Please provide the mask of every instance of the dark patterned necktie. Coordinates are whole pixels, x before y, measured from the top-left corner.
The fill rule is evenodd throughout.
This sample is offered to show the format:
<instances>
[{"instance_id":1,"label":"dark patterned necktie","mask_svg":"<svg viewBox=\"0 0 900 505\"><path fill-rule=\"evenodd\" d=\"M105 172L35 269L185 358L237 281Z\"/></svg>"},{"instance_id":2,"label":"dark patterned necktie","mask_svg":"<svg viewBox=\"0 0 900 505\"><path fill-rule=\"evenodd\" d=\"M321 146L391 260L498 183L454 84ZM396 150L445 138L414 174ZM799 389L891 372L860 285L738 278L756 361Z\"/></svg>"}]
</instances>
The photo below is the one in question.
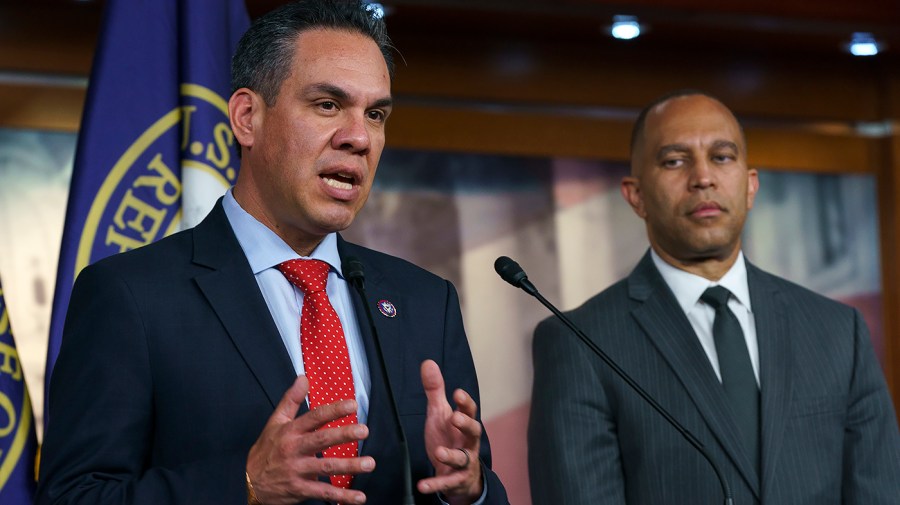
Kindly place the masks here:
<instances>
[{"instance_id":1,"label":"dark patterned necktie","mask_svg":"<svg viewBox=\"0 0 900 505\"><path fill-rule=\"evenodd\" d=\"M727 303L731 292L722 286L715 286L707 289L701 297L703 301L715 309L715 318L713 326L713 333L723 386L735 416L736 423L740 430L743 442L757 470L759 470L759 420L760 396L745 338L741 327L735 315L729 308Z\"/></svg>"},{"instance_id":2,"label":"dark patterned necktie","mask_svg":"<svg viewBox=\"0 0 900 505\"><path fill-rule=\"evenodd\" d=\"M278 268L289 281L305 293L301 314L300 340L305 372L309 382L309 404L311 409L345 399L355 399L355 392L348 350L339 317L331 304L325 291L329 265L323 261L295 259L279 264ZM354 441L330 447L322 452L325 457L355 458L358 453L358 441ZM358 423L357 413L327 423L324 428L343 426ZM349 488L353 475L333 475L329 478L334 486Z\"/></svg>"}]
</instances>

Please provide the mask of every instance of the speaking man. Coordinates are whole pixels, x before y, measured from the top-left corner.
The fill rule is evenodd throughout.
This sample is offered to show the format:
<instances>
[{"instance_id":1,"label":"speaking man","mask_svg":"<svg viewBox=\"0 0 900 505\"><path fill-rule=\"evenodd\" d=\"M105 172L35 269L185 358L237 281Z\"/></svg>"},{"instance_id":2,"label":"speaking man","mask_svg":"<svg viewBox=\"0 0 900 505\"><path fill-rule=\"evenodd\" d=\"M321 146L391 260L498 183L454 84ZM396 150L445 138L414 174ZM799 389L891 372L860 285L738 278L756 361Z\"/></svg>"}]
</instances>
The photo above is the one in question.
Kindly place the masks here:
<instances>
[{"instance_id":1,"label":"speaking man","mask_svg":"<svg viewBox=\"0 0 900 505\"><path fill-rule=\"evenodd\" d=\"M385 141L385 124L391 112L391 46L382 20L373 17L361 1L310 0L288 5L258 19L240 41L232 66L233 93L228 104L231 126L243 156L237 182L198 227L88 267L78 276L67 317L63 342L50 387L51 419L45 441L38 504L233 504L400 503L403 492L403 459L381 364L362 302L341 273L352 256L364 265L365 284L403 428L409 440L417 503L507 503L504 488L490 468L490 450L478 416L478 387L455 290L450 283L401 260L343 241L338 232L348 227L367 199Z\"/></svg>"}]
</instances>

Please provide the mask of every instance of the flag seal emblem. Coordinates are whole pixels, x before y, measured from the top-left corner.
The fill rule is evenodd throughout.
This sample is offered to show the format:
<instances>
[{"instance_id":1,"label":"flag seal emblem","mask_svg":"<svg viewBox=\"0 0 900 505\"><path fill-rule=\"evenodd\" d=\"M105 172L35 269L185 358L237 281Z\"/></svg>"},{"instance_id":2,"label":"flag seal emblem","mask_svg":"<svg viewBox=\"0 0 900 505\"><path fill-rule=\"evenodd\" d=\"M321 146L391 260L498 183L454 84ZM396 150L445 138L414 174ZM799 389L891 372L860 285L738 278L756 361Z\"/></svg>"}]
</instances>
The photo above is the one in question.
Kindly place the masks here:
<instances>
[{"instance_id":1,"label":"flag seal emblem","mask_svg":"<svg viewBox=\"0 0 900 505\"><path fill-rule=\"evenodd\" d=\"M182 216L181 205L182 187L188 183L188 176L217 180L219 196L235 182L237 175L232 149L235 141L229 125L226 100L211 90L195 84L184 84L180 87L181 104L166 112L143 132L125 151L109 171L92 203L80 237L75 268L76 272L100 258L140 247L178 231ZM213 123L194 121L194 117L211 116L217 118ZM179 152L177 157L168 153Z\"/></svg>"},{"instance_id":2,"label":"flag seal emblem","mask_svg":"<svg viewBox=\"0 0 900 505\"><path fill-rule=\"evenodd\" d=\"M25 464L26 468L34 461L25 450L29 445L29 438L33 436L33 417L30 399L25 382L21 364L13 339L8 314L4 300L2 287L0 290L0 491L2 491L15 470Z\"/></svg>"}]
</instances>

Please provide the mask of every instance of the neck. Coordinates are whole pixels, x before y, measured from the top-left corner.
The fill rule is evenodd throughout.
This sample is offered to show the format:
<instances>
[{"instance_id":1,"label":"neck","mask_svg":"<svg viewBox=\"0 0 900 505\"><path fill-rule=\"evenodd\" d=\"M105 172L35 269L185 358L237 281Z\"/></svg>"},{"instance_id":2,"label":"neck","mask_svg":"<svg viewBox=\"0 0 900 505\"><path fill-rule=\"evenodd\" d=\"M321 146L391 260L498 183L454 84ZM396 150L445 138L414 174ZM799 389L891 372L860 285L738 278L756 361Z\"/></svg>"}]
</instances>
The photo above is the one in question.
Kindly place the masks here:
<instances>
[{"instance_id":1,"label":"neck","mask_svg":"<svg viewBox=\"0 0 900 505\"><path fill-rule=\"evenodd\" d=\"M310 256L312 252L327 235L320 235L307 233L299 228L291 228L283 226L265 211L265 207L254 197L254 193L242 191L242 187L238 183L233 190L233 195L238 204L249 214L271 230L298 254L305 257Z\"/></svg>"},{"instance_id":2,"label":"neck","mask_svg":"<svg viewBox=\"0 0 900 505\"><path fill-rule=\"evenodd\" d=\"M660 258L667 263L679 269L699 276L712 281L717 281L723 277L732 267L735 263L740 253L740 246L736 247L729 254L722 256L716 256L681 259L669 254L654 244L653 249Z\"/></svg>"},{"instance_id":3,"label":"neck","mask_svg":"<svg viewBox=\"0 0 900 505\"><path fill-rule=\"evenodd\" d=\"M315 249L322 241L325 237L316 237L310 238L305 236L292 238L283 233L279 230L273 229L291 248L301 256L306 257L310 256Z\"/></svg>"}]
</instances>

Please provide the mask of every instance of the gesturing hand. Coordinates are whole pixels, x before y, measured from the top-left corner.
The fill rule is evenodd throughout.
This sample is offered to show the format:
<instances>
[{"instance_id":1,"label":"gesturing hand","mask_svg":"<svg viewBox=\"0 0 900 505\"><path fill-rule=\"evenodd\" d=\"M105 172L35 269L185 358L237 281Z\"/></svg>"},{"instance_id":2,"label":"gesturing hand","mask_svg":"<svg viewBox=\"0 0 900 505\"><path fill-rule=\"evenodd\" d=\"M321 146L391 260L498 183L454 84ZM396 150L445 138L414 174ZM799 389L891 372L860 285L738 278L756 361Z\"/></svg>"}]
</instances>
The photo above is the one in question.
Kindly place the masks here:
<instances>
[{"instance_id":1,"label":"gesturing hand","mask_svg":"<svg viewBox=\"0 0 900 505\"><path fill-rule=\"evenodd\" d=\"M441 492L453 503L471 503L481 495L483 487L479 455L482 426L476 419L477 405L468 393L460 389L454 390L453 399L457 406L457 411L452 410L447 400L444 381L439 366L433 361L427 360L421 364L421 377L427 400L427 414L424 433L426 450L429 458L436 471L435 477L420 480L417 487L421 493Z\"/></svg>"},{"instance_id":2,"label":"gesturing hand","mask_svg":"<svg viewBox=\"0 0 900 505\"><path fill-rule=\"evenodd\" d=\"M320 407L296 418L296 415L308 392L308 379L304 376L299 376L283 396L259 437L249 451L246 470L258 499L265 505L293 504L310 498L346 504L360 504L366 502L366 495L360 491L339 488L317 480L318 476L338 474L356 474L370 472L376 467L372 457L339 458L317 458L316 454L331 446L355 440L365 439L368 435L368 427L360 424L316 430L330 421L343 417L356 411L357 405L354 400L344 400Z\"/></svg>"}]
</instances>

